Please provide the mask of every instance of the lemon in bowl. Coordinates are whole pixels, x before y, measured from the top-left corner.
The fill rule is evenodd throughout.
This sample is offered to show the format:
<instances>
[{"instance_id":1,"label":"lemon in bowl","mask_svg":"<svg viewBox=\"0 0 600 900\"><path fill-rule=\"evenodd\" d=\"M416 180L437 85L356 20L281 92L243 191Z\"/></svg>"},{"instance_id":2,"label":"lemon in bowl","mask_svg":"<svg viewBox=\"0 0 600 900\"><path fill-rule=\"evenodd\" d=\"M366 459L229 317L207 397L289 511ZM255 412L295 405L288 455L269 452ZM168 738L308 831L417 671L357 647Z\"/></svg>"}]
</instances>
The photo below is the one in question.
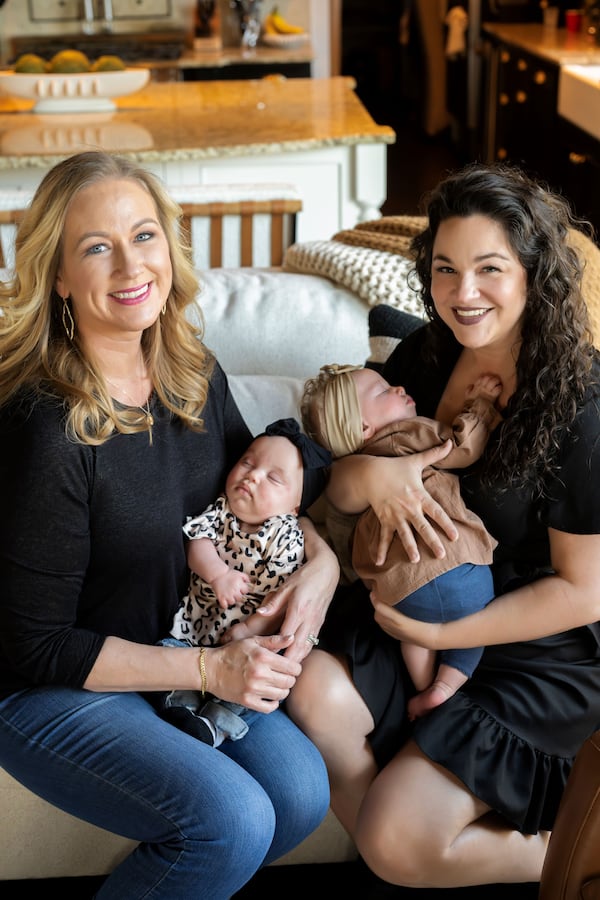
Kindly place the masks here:
<instances>
[{"instance_id":1,"label":"lemon in bowl","mask_svg":"<svg viewBox=\"0 0 600 900\"><path fill-rule=\"evenodd\" d=\"M126 66L122 59L115 55L102 55L91 64L91 71L95 72L110 71L120 71L125 70Z\"/></svg>"},{"instance_id":2,"label":"lemon in bowl","mask_svg":"<svg viewBox=\"0 0 600 900\"><path fill-rule=\"evenodd\" d=\"M38 55L33 53L28 53L20 56L16 61L14 67L14 71L18 73L25 73L29 74L40 73L46 73L47 69L46 61Z\"/></svg>"},{"instance_id":3,"label":"lemon in bowl","mask_svg":"<svg viewBox=\"0 0 600 900\"><path fill-rule=\"evenodd\" d=\"M86 54L80 51L74 50L64 50L56 53L50 61L48 71L54 74L59 74L82 73L90 71L90 62Z\"/></svg>"}]
</instances>

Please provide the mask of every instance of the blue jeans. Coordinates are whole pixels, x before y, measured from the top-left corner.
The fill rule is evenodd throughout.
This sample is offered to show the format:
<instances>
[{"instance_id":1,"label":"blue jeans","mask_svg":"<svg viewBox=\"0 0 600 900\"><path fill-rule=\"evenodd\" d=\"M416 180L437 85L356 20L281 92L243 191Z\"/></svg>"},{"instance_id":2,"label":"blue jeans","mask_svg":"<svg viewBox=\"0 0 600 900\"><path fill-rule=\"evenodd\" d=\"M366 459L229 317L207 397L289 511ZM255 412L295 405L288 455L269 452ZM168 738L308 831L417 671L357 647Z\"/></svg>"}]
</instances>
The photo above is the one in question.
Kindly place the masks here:
<instances>
[{"instance_id":1,"label":"blue jeans","mask_svg":"<svg viewBox=\"0 0 600 900\"><path fill-rule=\"evenodd\" d=\"M438 623L456 620L484 608L494 598L494 587L491 569L486 565L463 564L439 576L412 593L397 604L395 608L404 614L420 621ZM479 662L483 652L483 647L442 650L438 655L439 662L457 669L470 678Z\"/></svg>"},{"instance_id":2,"label":"blue jeans","mask_svg":"<svg viewBox=\"0 0 600 900\"><path fill-rule=\"evenodd\" d=\"M65 687L46 686L22 691L0 701L0 764L21 783L57 807L108 830L141 842L107 879L97 894L98 900L227 900L260 869L296 846L321 823L329 806L328 778L324 763L316 748L280 709L268 714L250 713L251 729L243 741L226 742L216 750L163 721L145 699L137 693L99 693Z\"/></svg>"}]
</instances>

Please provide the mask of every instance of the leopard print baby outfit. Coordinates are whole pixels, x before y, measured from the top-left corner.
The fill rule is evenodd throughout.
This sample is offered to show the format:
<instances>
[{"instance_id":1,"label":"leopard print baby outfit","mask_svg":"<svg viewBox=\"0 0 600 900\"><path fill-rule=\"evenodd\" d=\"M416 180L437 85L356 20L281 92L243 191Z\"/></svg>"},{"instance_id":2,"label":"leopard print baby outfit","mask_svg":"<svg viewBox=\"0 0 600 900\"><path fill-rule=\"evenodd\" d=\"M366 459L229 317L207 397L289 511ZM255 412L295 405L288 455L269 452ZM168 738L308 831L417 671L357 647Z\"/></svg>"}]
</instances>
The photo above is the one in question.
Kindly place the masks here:
<instances>
[{"instance_id":1,"label":"leopard print baby outfit","mask_svg":"<svg viewBox=\"0 0 600 900\"><path fill-rule=\"evenodd\" d=\"M228 628L250 616L270 592L277 589L304 561L304 536L296 516L291 514L269 518L255 532L242 531L223 494L200 515L188 520L183 529L189 539L209 538L214 542L219 555L230 567L246 573L250 577L252 586L241 604L222 610L212 588L197 575L192 572L188 590L174 618L171 636L195 645L215 646Z\"/></svg>"}]
</instances>

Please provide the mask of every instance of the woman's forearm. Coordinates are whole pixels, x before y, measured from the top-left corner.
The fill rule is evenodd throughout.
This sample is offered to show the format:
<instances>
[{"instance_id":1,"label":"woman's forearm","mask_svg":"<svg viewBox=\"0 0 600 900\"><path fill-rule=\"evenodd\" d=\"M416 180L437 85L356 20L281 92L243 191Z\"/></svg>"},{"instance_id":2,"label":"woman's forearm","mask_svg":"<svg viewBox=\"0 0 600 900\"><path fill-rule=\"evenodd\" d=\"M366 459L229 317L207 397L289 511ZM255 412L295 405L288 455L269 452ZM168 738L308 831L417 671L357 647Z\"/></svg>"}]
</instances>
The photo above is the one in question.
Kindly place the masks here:
<instances>
[{"instance_id":1,"label":"woman's forearm","mask_svg":"<svg viewBox=\"0 0 600 900\"><path fill-rule=\"evenodd\" d=\"M316 527L312 521L306 517L301 519L305 543L305 564L295 573L300 581L314 580L315 600L326 609L329 605L339 581L340 569L338 560L334 552L326 541L319 534Z\"/></svg>"},{"instance_id":2,"label":"woman's forearm","mask_svg":"<svg viewBox=\"0 0 600 900\"><path fill-rule=\"evenodd\" d=\"M300 664L282 654L291 643L291 637L274 636L252 637L222 646L203 649L138 645L115 637L108 637L85 684L86 689L97 691L126 691L205 690L223 699L232 701L266 713L273 711L288 695L300 672ZM203 652L203 667L200 666L200 653Z\"/></svg>"},{"instance_id":3,"label":"woman's forearm","mask_svg":"<svg viewBox=\"0 0 600 900\"><path fill-rule=\"evenodd\" d=\"M326 568L331 570L331 574L335 579L337 585L337 579L339 576L339 566L335 554L325 539L320 535L314 522L309 517L302 517L300 521L304 535L306 561L318 561L319 565L324 565Z\"/></svg>"},{"instance_id":4,"label":"woman's forearm","mask_svg":"<svg viewBox=\"0 0 600 900\"><path fill-rule=\"evenodd\" d=\"M483 609L463 618L441 624L433 625L398 616L395 610L375 603L375 617L385 631L400 640L409 640L434 650L492 645L538 639L592 623L600 620L600 535L571 535L549 529L554 574L539 579L496 598Z\"/></svg>"},{"instance_id":5,"label":"woman's forearm","mask_svg":"<svg viewBox=\"0 0 600 900\"><path fill-rule=\"evenodd\" d=\"M495 600L480 612L487 613L481 633L481 644L497 644L511 641L530 640L555 634L598 621L600 617L600 535L576 535L549 529L549 535L553 574L530 583Z\"/></svg>"},{"instance_id":6,"label":"woman's forearm","mask_svg":"<svg viewBox=\"0 0 600 900\"><path fill-rule=\"evenodd\" d=\"M189 648L167 647L139 644L109 635L105 641L93 667L83 687L93 691L147 691L181 689L199 690L202 686L198 664L198 648Z\"/></svg>"},{"instance_id":7,"label":"woman's forearm","mask_svg":"<svg viewBox=\"0 0 600 900\"><path fill-rule=\"evenodd\" d=\"M396 608L374 601L375 619L385 632L399 641L407 641L432 650L456 649L533 640L571 629L594 620L582 611L577 615L573 615L573 603L564 601L572 589L556 576L549 576L493 599L484 609L459 619L438 623L427 623L410 618L402 613L402 603Z\"/></svg>"},{"instance_id":8,"label":"woman's forearm","mask_svg":"<svg viewBox=\"0 0 600 900\"><path fill-rule=\"evenodd\" d=\"M329 546L319 535L314 525L307 517L300 519L305 539L305 563L289 576L283 585L269 595L267 599L257 611L257 615L274 616L282 612L284 618L280 629L281 635L294 635L293 644L285 651L286 658L301 662L314 646L308 635L317 636L323 624L327 610L339 581L339 566L336 556Z\"/></svg>"},{"instance_id":9,"label":"woman's forearm","mask_svg":"<svg viewBox=\"0 0 600 900\"><path fill-rule=\"evenodd\" d=\"M597 621L600 614L600 604L590 605L572 584L557 575L549 575L495 599L483 609L465 618L446 623L443 633L444 648L493 645L539 639Z\"/></svg>"}]
</instances>

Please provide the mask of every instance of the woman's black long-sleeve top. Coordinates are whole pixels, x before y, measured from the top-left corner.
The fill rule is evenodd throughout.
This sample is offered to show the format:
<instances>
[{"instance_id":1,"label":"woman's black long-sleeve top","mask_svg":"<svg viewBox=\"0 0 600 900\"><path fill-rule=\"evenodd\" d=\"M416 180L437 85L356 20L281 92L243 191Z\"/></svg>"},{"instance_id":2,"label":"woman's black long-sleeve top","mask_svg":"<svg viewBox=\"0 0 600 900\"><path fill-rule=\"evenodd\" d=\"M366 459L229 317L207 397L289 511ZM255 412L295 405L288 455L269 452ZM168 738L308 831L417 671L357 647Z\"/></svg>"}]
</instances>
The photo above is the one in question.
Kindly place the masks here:
<instances>
[{"instance_id":1,"label":"woman's black long-sleeve top","mask_svg":"<svg viewBox=\"0 0 600 900\"><path fill-rule=\"evenodd\" d=\"M154 420L152 444L147 433L114 436L98 448L77 443L66 437L63 404L49 397L21 398L0 411L0 696L33 684L83 685L108 634L150 645L169 632L172 615L185 591L188 576L182 527L187 518L205 507L223 487L226 474L252 439L229 391L223 371L215 365L204 414L205 429L201 434L190 431L154 398L150 409Z\"/></svg>"}]
</instances>

